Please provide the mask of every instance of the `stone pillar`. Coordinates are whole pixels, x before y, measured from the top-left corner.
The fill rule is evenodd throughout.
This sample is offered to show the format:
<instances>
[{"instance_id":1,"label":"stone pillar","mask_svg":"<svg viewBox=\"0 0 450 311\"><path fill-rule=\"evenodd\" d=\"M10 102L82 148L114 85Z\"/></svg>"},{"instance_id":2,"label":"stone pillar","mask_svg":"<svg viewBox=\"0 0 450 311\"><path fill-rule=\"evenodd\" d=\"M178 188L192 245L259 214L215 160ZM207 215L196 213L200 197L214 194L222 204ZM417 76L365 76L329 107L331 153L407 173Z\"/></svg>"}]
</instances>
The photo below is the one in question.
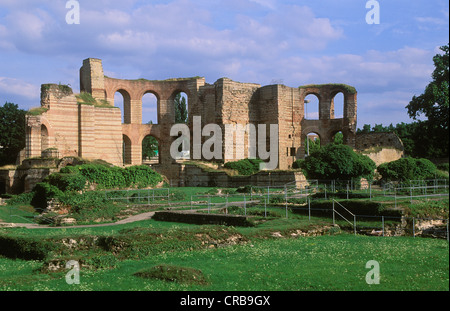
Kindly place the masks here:
<instances>
[{"instance_id":1,"label":"stone pillar","mask_svg":"<svg viewBox=\"0 0 450 311\"><path fill-rule=\"evenodd\" d=\"M26 137L26 158L39 157L41 156L41 124L39 116L27 116Z\"/></svg>"},{"instance_id":2,"label":"stone pillar","mask_svg":"<svg viewBox=\"0 0 450 311\"><path fill-rule=\"evenodd\" d=\"M94 98L99 99L106 99L104 78L104 74L102 65L102 61L100 59L88 58L83 61L83 65L80 70L80 92L86 92L91 93Z\"/></svg>"},{"instance_id":3,"label":"stone pillar","mask_svg":"<svg viewBox=\"0 0 450 311\"><path fill-rule=\"evenodd\" d=\"M95 136L95 109L93 105L80 104L79 107L79 156L83 158L89 158L93 159L96 155Z\"/></svg>"}]
</instances>

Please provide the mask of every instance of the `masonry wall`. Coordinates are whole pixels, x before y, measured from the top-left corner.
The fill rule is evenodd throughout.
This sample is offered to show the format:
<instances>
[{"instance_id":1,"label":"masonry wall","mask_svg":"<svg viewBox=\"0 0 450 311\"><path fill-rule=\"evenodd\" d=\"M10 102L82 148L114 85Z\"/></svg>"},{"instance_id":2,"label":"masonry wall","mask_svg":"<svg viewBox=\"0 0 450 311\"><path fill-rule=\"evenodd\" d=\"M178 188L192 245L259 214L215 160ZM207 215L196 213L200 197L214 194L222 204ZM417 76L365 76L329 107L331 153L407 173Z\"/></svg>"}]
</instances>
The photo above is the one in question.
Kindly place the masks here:
<instances>
[{"instance_id":1,"label":"masonry wall","mask_svg":"<svg viewBox=\"0 0 450 311\"><path fill-rule=\"evenodd\" d=\"M189 125L191 136L191 159L194 158L194 150L201 149L203 145L210 137L201 135L200 141L193 141L194 131L193 117L201 117L200 134L206 124L216 124L222 128L222 136L217 139L222 143L221 160L225 162L253 156L262 158L257 147L265 148L265 152L270 151L270 124L277 125L278 129L275 147L278 155L278 169L290 169L295 160L304 158L306 137L309 132L318 133L323 144L329 143L338 130L344 133L344 143L355 148L356 114L356 91L351 87L339 84L312 85L296 88L279 85L262 86L254 83L241 83L225 78L219 79L213 84L206 84L205 79L200 77L162 80L148 80L144 79L130 80L111 78L104 76L101 59L90 58L83 61L83 65L80 70L80 91L91 93L102 105L80 104L69 87L58 85L43 85L41 92L41 112L27 117L27 138L26 157L39 157L46 148L57 148L60 157L77 156L89 159L101 159L116 165L142 165L142 140L149 135L155 137L159 143L159 163L154 167L169 179L183 184L185 171L170 154L170 147L176 138L169 135L175 120L174 97L181 92L186 93L188 98ZM147 93L153 93L157 98L158 124L142 124L142 98ZM309 94L316 94L319 99L319 120L304 120L304 98ZM231 149L227 149L224 143L227 125L253 125L256 132L251 132L252 126L243 132L242 140L233 134ZM334 109L334 98L337 93L344 93L344 117L336 120ZM251 136L258 142L258 125L266 125L265 147L248 143ZM114 106L114 96L118 91L124 97L124 107L122 112ZM110 108L104 105L109 102Z\"/></svg>"},{"instance_id":2,"label":"masonry wall","mask_svg":"<svg viewBox=\"0 0 450 311\"><path fill-rule=\"evenodd\" d=\"M121 117L120 109L96 107L88 104L79 104L74 94L66 88L66 93L61 93L61 87L57 85L43 85L41 105L45 109L40 115L29 115L27 119L26 158L40 157L47 148L54 148L58 150L59 157L76 156L88 159L102 159L116 165L122 165L122 140Z\"/></svg>"}]
</instances>

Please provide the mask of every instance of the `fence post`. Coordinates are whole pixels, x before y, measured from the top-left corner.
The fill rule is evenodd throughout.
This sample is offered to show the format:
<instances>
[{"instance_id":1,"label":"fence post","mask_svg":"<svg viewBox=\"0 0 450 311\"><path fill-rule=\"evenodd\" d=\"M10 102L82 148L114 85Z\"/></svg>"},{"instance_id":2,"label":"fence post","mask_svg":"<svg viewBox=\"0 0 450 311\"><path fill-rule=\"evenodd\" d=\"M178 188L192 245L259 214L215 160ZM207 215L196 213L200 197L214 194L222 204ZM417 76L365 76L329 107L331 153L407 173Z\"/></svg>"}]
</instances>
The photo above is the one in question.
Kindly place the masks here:
<instances>
[{"instance_id":1,"label":"fence post","mask_svg":"<svg viewBox=\"0 0 450 311\"><path fill-rule=\"evenodd\" d=\"M412 189L410 186L410 203L412 206Z\"/></svg>"},{"instance_id":2,"label":"fence post","mask_svg":"<svg viewBox=\"0 0 450 311\"><path fill-rule=\"evenodd\" d=\"M244 193L244 211L246 217L246 197Z\"/></svg>"},{"instance_id":3,"label":"fence post","mask_svg":"<svg viewBox=\"0 0 450 311\"><path fill-rule=\"evenodd\" d=\"M357 233L356 228L356 215L353 215L354 219L354 235L356 236Z\"/></svg>"},{"instance_id":4,"label":"fence post","mask_svg":"<svg viewBox=\"0 0 450 311\"><path fill-rule=\"evenodd\" d=\"M397 208L397 204L396 193L396 189L394 186L394 196L395 204L395 208Z\"/></svg>"},{"instance_id":5,"label":"fence post","mask_svg":"<svg viewBox=\"0 0 450 311\"><path fill-rule=\"evenodd\" d=\"M267 200L264 196L265 204L265 211L264 209L265 218L267 218Z\"/></svg>"},{"instance_id":6,"label":"fence post","mask_svg":"<svg viewBox=\"0 0 450 311\"><path fill-rule=\"evenodd\" d=\"M382 217L382 232L383 238L385 236L384 229L384 216L380 216Z\"/></svg>"},{"instance_id":7,"label":"fence post","mask_svg":"<svg viewBox=\"0 0 450 311\"><path fill-rule=\"evenodd\" d=\"M208 195L208 215L210 212L210 206L211 200L210 199L210 195Z\"/></svg>"},{"instance_id":8,"label":"fence post","mask_svg":"<svg viewBox=\"0 0 450 311\"><path fill-rule=\"evenodd\" d=\"M447 240L449 243L449 219L447 219Z\"/></svg>"},{"instance_id":9,"label":"fence post","mask_svg":"<svg viewBox=\"0 0 450 311\"><path fill-rule=\"evenodd\" d=\"M287 196L287 188L285 185L285 204L286 214L286 218L288 218L288 210L287 205L288 207Z\"/></svg>"},{"instance_id":10,"label":"fence post","mask_svg":"<svg viewBox=\"0 0 450 311\"><path fill-rule=\"evenodd\" d=\"M308 197L308 208L309 222L311 220L311 216L310 201L310 197Z\"/></svg>"},{"instance_id":11,"label":"fence post","mask_svg":"<svg viewBox=\"0 0 450 311\"><path fill-rule=\"evenodd\" d=\"M225 206L226 210L226 216L228 213L228 194L226 194L226 208Z\"/></svg>"},{"instance_id":12,"label":"fence post","mask_svg":"<svg viewBox=\"0 0 450 311\"><path fill-rule=\"evenodd\" d=\"M333 214L333 225L335 225L335 203L334 198L332 202Z\"/></svg>"}]
</instances>

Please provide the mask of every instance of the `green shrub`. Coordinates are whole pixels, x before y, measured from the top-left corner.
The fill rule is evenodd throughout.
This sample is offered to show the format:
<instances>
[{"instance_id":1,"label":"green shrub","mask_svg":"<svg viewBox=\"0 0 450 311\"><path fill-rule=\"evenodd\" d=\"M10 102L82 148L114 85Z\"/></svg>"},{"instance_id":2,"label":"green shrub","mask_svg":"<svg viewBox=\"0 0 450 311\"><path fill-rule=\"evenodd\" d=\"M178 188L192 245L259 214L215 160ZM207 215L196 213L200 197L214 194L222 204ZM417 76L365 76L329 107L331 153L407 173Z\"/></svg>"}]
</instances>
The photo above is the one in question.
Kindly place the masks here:
<instances>
[{"instance_id":1,"label":"green shrub","mask_svg":"<svg viewBox=\"0 0 450 311\"><path fill-rule=\"evenodd\" d=\"M27 205L31 204L31 201L33 197L34 193L32 192L26 192L28 193L24 193L17 195L12 196L9 200L8 198L7 204L11 206L12 205Z\"/></svg>"},{"instance_id":2,"label":"green shrub","mask_svg":"<svg viewBox=\"0 0 450 311\"><path fill-rule=\"evenodd\" d=\"M164 180L161 175L157 173L149 167L145 165L141 165L137 166L126 167L123 173L125 177L125 181L127 185L132 187L137 186L138 188L149 187L154 187L159 183Z\"/></svg>"},{"instance_id":3,"label":"green shrub","mask_svg":"<svg viewBox=\"0 0 450 311\"><path fill-rule=\"evenodd\" d=\"M303 162L306 160L302 159L297 159L299 160L296 160L293 164L292 168L297 169L302 168L303 164Z\"/></svg>"},{"instance_id":4,"label":"green shrub","mask_svg":"<svg viewBox=\"0 0 450 311\"><path fill-rule=\"evenodd\" d=\"M3 256L14 259L33 260L42 260L46 258L51 251L55 248L54 244L44 240L37 238L26 238L6 236L0 236L0 255Z\"/></svg>"},{"instance_id":5,"label":"green shrub","mask_svg":"<svg viewBox=\"0 0 450 311\"><path fill-rule=\"evenodd\" d=\"M236 161L230 162L225 163L224 167L228 169L232 169L237 171L239 175L247 175L245 176L251 175L257 173L260 169L260 165L263 161L259 159L244 159Z\"/></svg>"},{"instance_id":6,"label":"green shrub","mask_svg":"<svg viewBox=\"0 0 450 311\"><path fill-rule=\"evenodd\" d=\"M109 203L105 197L104 193L100 192L93 191L89 191L82 194L75 192L66 192L61 194L58 198L61 203L67 206L71 206L71 213L81 213L87 210L101 210L107 207Z\"/></svg>"},{"instance_id":7,"label":"green shrub","mask_svg":"<svg viewBox=\"0 0 450 311\"><path fill-rule=\"evenodd\" d=\"M376 165L370 158L364 155L354 152L351 147L345 145L333 144L328 144L310 155L303 161L299 161L298 164L306 174L308 179L316 179L349 180L353 178L359 178L364 177L370 179L372 179Z\"/></svg>"},{"instance_id":8,"label":"green shrub","mask_svg":"<svg viewBox=\"0 0 450 311\"><path fill-rule=\"evenodd\" d=\"M133 166L124 168L102 164L95 164L91 163L77 166L65 167L59 172L64 173L81 174L90 184L96 184L99 188L106 189L119 188L136 187L140 188L147 187L154 187L163 180L162 176L146 165Z\"/></svg>"},{"instance_id":9,"label":"green shrub","mask_svg":"<svg viewBox=\"0 0 450 311\"><path fill-rule=\"evenodd\" d=\"M434 178L437 171L436 166L430 161L426 159L402 158L395 161L390 162L379 165L377 169L378 173L382 176L382 180L387 182L390 181L404 181L415 180L430 179Z\"/></svg>"},{"instance_id":10,"label":"green shrub","mask_svg":"<svg viewBox=\"0 0 450 311\"><path fill-rule=\"evenodd\" d=\"M46 182L37 183L33 190L33 196L31 200L31 205L32 205L36 208L41 209L45 209L47 206L47 202L52 199L61 197L63 194L63 192L57 188L57 187Z\"/></svg>"},{"instance_id":11,"label":"green shrub","mask_svg":"<svg viewBox=\"0 0 450 311\"><path fill-rule=\"evenodd\" d=\"M440 170L444 171L449 172L449 163L440 163L442 164L438 164L437 167Z\"/></svg>"},{"instance_id":12,"label":"green shrub","mask_svg":"<svg viewBox=\"0 0 450 311\"><path fill-rule=\"evenodd\" d=\"M63 191L79 191L84 190L86 183L86 178L82 174L78 173L53 173L47 177L44 181L52 185L56 186L59 190Z\"/></svg>"}]
</instances>

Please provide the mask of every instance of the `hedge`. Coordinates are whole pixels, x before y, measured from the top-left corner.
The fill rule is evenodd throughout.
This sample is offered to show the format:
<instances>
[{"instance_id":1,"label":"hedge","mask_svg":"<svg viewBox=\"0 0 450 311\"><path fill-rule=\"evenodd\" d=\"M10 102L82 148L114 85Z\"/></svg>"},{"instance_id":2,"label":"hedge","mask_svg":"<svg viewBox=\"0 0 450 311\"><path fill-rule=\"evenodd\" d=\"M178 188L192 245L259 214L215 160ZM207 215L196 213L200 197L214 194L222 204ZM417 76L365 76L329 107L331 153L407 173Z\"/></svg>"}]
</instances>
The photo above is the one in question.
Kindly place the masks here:
<instances>
[{"instance_id":1,"label":"hedge","mask_svg":"<svg viewBox=\"0 0 450 311\"><path fill-rule=\"evenodd\" d=\"M416 180L429 179L434 178L437 171L436 166L430 161L426 159L402 158L395 161L390 162L379 165L377 169L378 173L382 176L382 181L403 181Z\"/></svg>"},{"instance_id":2,"label":"hedge","mask_svg":"<svg viewBox=\"0 0 450 311\"><path fill-rule=\"evenodd\" d=\"M246 176L254 174L260 171L260 165L263 161L260 159L243 159L237 161L229 162L225 163L224 167L228 169L232 169L237 171L239 175L246 175Z\"/></svg>"}]
</instances>

